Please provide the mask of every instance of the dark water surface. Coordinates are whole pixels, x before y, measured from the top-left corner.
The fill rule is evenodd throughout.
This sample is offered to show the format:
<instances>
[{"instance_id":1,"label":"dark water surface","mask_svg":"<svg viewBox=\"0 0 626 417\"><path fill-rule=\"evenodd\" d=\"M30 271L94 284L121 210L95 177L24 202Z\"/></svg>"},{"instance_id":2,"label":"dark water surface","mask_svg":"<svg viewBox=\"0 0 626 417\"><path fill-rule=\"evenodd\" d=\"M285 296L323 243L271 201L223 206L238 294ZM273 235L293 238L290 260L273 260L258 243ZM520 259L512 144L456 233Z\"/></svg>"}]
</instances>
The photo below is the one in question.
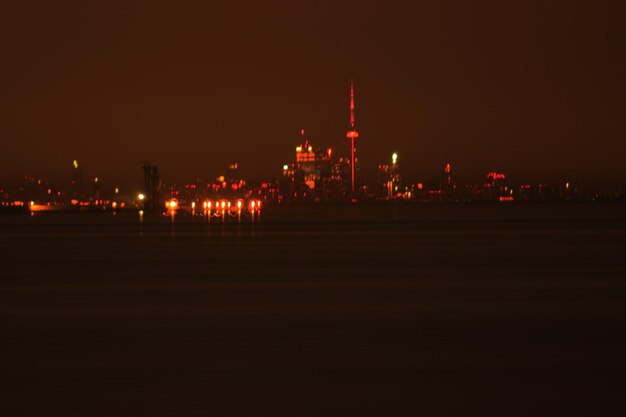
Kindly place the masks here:
<instances>
[{"instance_id":1,"label":"dark water surface","mask_svg":"<svg viewBox=\"0 0 626 417\"><path fill-rule=\"evenodd\" d=\"M490 416L525 415L607 415L609 410L624 412L626 369L626 215L625 205L569 205L383 206L306 207L265 211L260 223L206 223L183 213L174 219L146 215L140 224L136 213L0 215L1 273L1 416L275 415Z\"/></svg>"}]
</instances>

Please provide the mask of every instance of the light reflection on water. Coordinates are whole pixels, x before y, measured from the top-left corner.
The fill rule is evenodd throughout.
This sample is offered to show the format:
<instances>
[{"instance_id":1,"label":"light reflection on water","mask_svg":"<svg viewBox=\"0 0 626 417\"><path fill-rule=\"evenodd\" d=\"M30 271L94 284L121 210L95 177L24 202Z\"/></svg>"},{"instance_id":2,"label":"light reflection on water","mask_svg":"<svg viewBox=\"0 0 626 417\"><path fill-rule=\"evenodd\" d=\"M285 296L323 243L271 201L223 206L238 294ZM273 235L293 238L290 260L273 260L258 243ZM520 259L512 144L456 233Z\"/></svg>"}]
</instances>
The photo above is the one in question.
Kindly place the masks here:
<instances>
[{"instance_id":1,"label":"light reflection on water","mask_svg":"<svg viewBox=\"0 0 626 417\"><path fill-rule=\"evenodd\" d=\"M219 228L224 225L227 235L234 236L240 224L242 234L250 236L255 226L257 236L264 234L267 230L288 229L297 229L304 225L319 232L327 224L335 230L349 224L351 228L371 231L385 230L388 235L404 234L410 227L431 228L453 226L465 230L489 230L494 225L512 224L521 227L540 225L566 227L582 224L588 226L596 222L614 221L621 225L625 221L623 205L582 205L574 204L548 205L476 205L471 206L449 205L384 205L359 206L335 205L269 206L261 216L258 210L252 213L245 208L239 213L235 210L198 210L179 209L175 212L138 210L97 211L66 211L0 214L0 227L8 228L5 232L15 233L23 226L44 226L36 233L46 233L48 227L68 233L77 230L87 234L102 229L108 233L121 232L149 235L163 233L169 236L171 227L175 224L177 235L185 234L208 233L219 236ZM440 234L449 229L443 228Z\"/></svg>"},{"instance_id":2,"label":"light reflection on water","mask_svg":"<svg viewBox=\"0 0 626 417\"><path fill-rule=\"evenodd\" d=\"M187 234L190 230L186 226L202 224L206 226L206 234L208 237L215 236L225 237L230 236L235 236L239 238L246 236L255 236L254 224L260 221L260 209L248 209L238 205L236 210L226 208L214 210L206 209L201 211L176 209L175 211L171 209L158 215L154 213L145 214L142 209L138 214L139 226L139 236L144 236L148 230L151 234L155 231L144 227L158 226L159 223L158 218L167 219L168 229L167 234L172 238L177 236L177 224L184 228L178 231Z\"/></svg>"},{"instance_id":3,"label":"light reflection on water","mask_svg":"<svg viewBox=\"0 0 626 417\"><path fill-rule=\"evenodd\" d=\"M168 210L164 215L169 217L170 221L172 224L176 222L178 217L183 216L186 221L191 221L191 223L196 223L200 217L202 218L204 223L218 222L225 223L229 223L256 222L260 221L260 210L242 208L238 204L238 210L232 210L226 209L218 210L205 210L201 212L198 212L194 209L188 212L177 210ZM142 209L139 213L139 222L142 223L144 214Z\"/></svg>"}]
</instances>

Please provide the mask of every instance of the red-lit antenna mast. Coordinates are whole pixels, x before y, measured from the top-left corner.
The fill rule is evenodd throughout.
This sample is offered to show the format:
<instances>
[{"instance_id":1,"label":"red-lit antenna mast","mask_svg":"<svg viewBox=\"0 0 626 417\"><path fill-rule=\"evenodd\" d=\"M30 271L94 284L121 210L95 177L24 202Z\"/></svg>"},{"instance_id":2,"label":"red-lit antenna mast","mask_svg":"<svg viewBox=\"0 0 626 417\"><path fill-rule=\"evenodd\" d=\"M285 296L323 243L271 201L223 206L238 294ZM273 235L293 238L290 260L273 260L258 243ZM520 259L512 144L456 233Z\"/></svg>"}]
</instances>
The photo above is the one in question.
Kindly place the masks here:
<instances>
[{"instance_id":1,"label":"red-lit antenna mast","mask_svg":"<svg viewBox=\"0 0 626 417\"><path fill-rule=\"evenodd\" d=\"M355 151L354 140L359 136L358 132L355 127L355 113L354 90L354 83L351 79L350 94L350 125L348 130L346 136L351 142L351 185L352 195L355 191Z\"/></svg>"}]
</instances>

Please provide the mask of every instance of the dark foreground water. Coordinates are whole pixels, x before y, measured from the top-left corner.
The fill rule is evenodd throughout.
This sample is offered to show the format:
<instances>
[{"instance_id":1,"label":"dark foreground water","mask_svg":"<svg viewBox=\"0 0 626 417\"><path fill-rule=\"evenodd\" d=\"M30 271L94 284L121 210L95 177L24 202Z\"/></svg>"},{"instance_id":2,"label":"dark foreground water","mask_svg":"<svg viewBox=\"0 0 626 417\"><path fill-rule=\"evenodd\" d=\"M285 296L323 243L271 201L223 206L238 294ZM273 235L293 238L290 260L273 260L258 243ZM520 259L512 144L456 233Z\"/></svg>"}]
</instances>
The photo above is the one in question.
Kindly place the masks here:
<instances>
[{"instance_id":1,"label":"dark foreground water","mask_svg":"<svg viewBox=\"0 0 626 417\"><path fill-rule=\"evenodd\" d=\"M258 224L209 224L180 214L173 223L166 217L146 217L140 224L136 213L16 215L0 215L1 407L2 416L255 416L259 415L320 416L435 416L624 415L626 365L626 213L624 205L566 205L400 206L290 208L266 212Z\"/></svg>"}]
</instances>

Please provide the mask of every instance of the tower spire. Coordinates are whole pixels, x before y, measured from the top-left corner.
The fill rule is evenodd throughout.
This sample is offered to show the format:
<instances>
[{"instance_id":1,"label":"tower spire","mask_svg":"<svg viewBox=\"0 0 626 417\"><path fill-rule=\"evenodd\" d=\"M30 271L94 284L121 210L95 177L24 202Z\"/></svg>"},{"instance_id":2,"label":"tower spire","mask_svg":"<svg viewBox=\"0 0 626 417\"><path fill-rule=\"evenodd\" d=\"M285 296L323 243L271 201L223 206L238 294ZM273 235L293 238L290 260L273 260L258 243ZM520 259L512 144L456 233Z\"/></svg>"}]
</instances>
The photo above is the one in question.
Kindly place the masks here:
<instances>
[{"instance_id":1,"label":"tower spire","mask_svg":"<svg viewBox=\"0 0 626 417\"><path fill-rule=\"evenodd\" d=\"M352 78L351 80L350 95L350 127L353 131L355 128L355 113L354 92L354 82Z\"/></svg>"},{"instance_id":2,"label":"tower spire","mask_svg":"<svg viewBox=\"0 0 626 417\"><path fill-rule=\"evenodd\" d=\"M355 108L354 95L354 82L351 78L350 91L350 125L348 130L345 136L350 140L351 150L351 190L353 195L355 191L355 149L354 142L356 138L358 138L359 134L355 126L355 117L354 112Z\"/></svg>"}]
</instances>

